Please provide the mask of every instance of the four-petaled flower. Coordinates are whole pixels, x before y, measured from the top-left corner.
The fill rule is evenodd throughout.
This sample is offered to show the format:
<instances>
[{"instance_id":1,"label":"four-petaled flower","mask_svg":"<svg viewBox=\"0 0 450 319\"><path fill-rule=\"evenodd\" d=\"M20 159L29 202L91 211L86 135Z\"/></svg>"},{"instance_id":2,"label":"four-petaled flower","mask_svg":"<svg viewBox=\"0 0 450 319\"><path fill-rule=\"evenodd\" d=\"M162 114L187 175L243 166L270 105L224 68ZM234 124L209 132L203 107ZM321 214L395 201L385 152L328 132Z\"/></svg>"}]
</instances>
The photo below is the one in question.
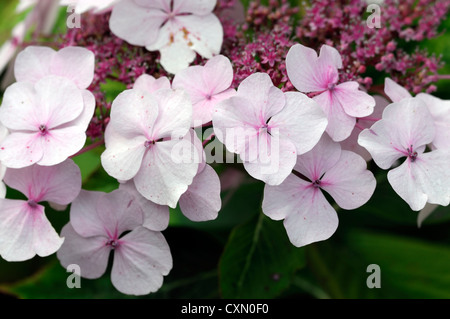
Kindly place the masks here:
<instances>
[{"instance_id":1,"label":"four-petaled flower","mask_svg":"<svg viewBox=\"0 0 450 319\"><path fill-rule=\"evenodd\" d=\"M269 76L264 73L255 73L247 78L240 84L236 95L223 101L217 105L213 117L214 130L217 137L227 148L231 152L239 154L248 173L254 177L272 185L280 184L291 172L297 160L297 155L302 154L312 149L319 140L327 125L327 120L323 112L315 102L302 93L296 92L290 92L284 93L274 86Z\"/></svg>"},{"instance_id":2,"label":"four-petaled flower","mask_svg":"<svg viewBox=\"0 0 450 319\"><path fill-rule=\"evenodd\" d=\"M230 87L233 80L233 69L229 59L221 55L211 58L204 66L192 66L177 73L173 80L172 87L182 89L189 93L193 106L193 110L192 127L199 127L212 121L212 114L215 105L224 100L235 95L236 91Z\"/></svg>"},{"instance_id":3,"label":"four-petaled flower","mask_svg":"<svg viewBox=\"0 0 450 319\"><path fill-rule=\"evenodd\" d=\"M5 166L13 168L20 168L36 164L48 166L59 164L78 151L84 146L87 137L85 132L93 113L93 109L86 109L82 92L70 79L62 77L51 75L42 78L34 84L30 82L16 82L6 89L0 110L0 122L11 132L0 145L0 160Z\"/></svg>"},{"instance_id":4,"label":"four-petaled flower","mask_svg":"<svg viewBox=\"0 0 450 319\"><path fill-rule=\"evenodd\" d=\"M106 150L101 157L103 167L111 176L123 181L133 180L138 191L146 198L157 204L175 207L179 198L187 189L197 172L199 160L198 155L190 141L183 138L189 131L192 115L192 106L189 96L183 90L160 89L152 93L138 89L123 91L113 102L111 110L111 118L105 133Z\"/></svg>"},{"instance_id":5,"label":"four-petaled flower","mask_svg":"<svg viewBox=\"0 0 450 319\"><path fill-rule=\"evenodd\" d=\"M72 160L68 159L62 163L54 166L48 167L36 165L20 169L7 169L4 179L5 183L10 187L18 190L26 196L27 200L0 199L0 254L6 261L22 261L30 259L36 255L43 257L56 253L65 239L60 238L46 217L43 206L38 203L47 201L62 205L66 205L72 202L78 195L81 189L81 176L80 169Z\"/></svg>"},{"instance_id":6,"label":"four-petaled flower","mask_svg":"<svg viewBox=\"0 0 450 319\"><path fill-rule=\"evenodd\" d=\"M433 119L425 103L419 97L411 98L402 98L399 102L393 103L387 106L380 121L376 122L372 127L361 132L359 136L358 143L369 151L376 164L383 169L390 169L398 159L403 158L407 159L399 166L388 171L388 181L399 196L409 204L412 210L421 210L427 202L447 206L450 202L450 181L448 177L449 165L449 151L439 149L429 152L425 152L426 146L434 140L436 131Z\"/></svg>"},{"instance_id":7,"label":"four-petaled flower","mask_svg":"<svg viewBox=\"0 0 450 319\"><path fill-rule=\"evenodd\" d=\"M328 125L326 131L333 140L339 142L344 140L349 137L356 123L356 118L366 117L372 113L375 106L375 101L373 97L364 92L359 89L359 83L351 81L338 84L339 75L337 70L342 68L342 60L340 54L335 48L325 45L321 47L319 57L313 49L304 46L299 43L291 47L286 57L286 64L288 76L295 88L301 92L306 93L318 93L313 99L321 106L328 118Z\"/></svg>"},{"instance_id":8,"label":"four-petaled flower","mask_svg":"<svg viewBox=\"0 0 450 319\"><path fill-rule=\"evenodd\" d=\"M262 207L264 214L275 220L284 220L284 225L291 243L298 247L304 246L311 243L328 239L336 230L338 226L338 217L335 210L324 196L323 191L327 191L341 208L348 210L358 208L367 202L373 194L376 184L374 176L366 167L366 163L362 157L350 151L341 150L339 143L334 142L325 134L316 146L309 152L299 156L293 173L289 175L283 183L277 186L266 185Z\"/></svg>"},{"instance_id":9,"label":"four-petaled flower","mask_svg":"<svg viewBox=\"0 0 450 319\"><path fill-rule=\"evenodd\" d=\"M79 265L82 270L82 277L93 279L101 277L106 271L110 252L114 250L114 258L111 273L111 280L116 289L126 294L141 295L156 291L160 288L163 282L163 277L169 273L172 267L172 258L169 247L163 235L159 232L152 231L142 226L144 221L142 211L132 195L123 190L116 190L107 194L99 192L91 192L83 190L72 204L70 214L70 222L61 230L61 235L65 237L65 242L56 254L64 268L73 263Z\"/></svg>"}]
</instances>

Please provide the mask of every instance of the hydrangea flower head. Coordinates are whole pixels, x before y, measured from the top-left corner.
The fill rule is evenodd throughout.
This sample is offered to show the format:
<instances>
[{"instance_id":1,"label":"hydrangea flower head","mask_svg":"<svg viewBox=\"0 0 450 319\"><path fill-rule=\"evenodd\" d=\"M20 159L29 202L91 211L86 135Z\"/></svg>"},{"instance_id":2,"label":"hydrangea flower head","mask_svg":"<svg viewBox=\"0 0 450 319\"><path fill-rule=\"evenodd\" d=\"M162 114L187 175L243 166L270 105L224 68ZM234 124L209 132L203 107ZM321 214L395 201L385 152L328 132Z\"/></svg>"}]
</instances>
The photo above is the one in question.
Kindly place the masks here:
<instances>
[{"instance_id":1,"label":"hydrangea flower head","mask_svg":"<svg viewBox=\"0 0 450 319\"><path fill-rule=\"evenodd\" d=\"M270 184L280 184L290 173L296 162L297 156L311 150L319 140L325 129L327 122L325 115L318 105L304 94L297 92L290 92L284 93L274 86L269 76L264 73L255 73L247 78L241 83L235 96L227 99L218 104L213 115L213 125L217 138L224 143L229 151L240 155L246 170L254 177Z\"/></svg>"},{"instance_id":2,"label":"hydrangea flower head","mask_svg":"<svg viewBox=\"0 0 450 319\"><path fill-rule=\"evenodd\" d=\"M144 46L150 51L160 51L161 57L161 64L166 71L174 74L187 67L195 58L197 53L203 57L209 59L220 53L223 39L223 29L219 20L212 12L216 4L216 0L163 0L157 1L135 0L124 0L114 6L110 21L110 28L114 34L132 44L138 46Z\"/></svg>"},{"instance_id":3,"label":"hydrangea flower head","mask_svg":"<svg viewBox=\"0 0 450 319\"><path fill-rule=\"evenodd\" d=\"M356 123L356 118L366 117L372 113L375 106L375 100L369 95L359 89L359 83L351 81L338 84L339 76L338 69L342 68L342 60L338 51L332 47L325 45L321 47L319 57L314 50L300 44L297 44L291 47L286 57L286 64L288 76L295 88L301 92L306 93L317 93L314 99L322 108L327 116L328 120L327 132L334 141L342 141L350 135Z\"/></svg>"},{"instance_id":4,"label":"hydrangea flower head","mask_svg":"<svg viewBox=\"0 0 450 319\"><path fill-rule=\"evenodd\" d=\"M311 243L328 239L336 230L338 226L338 217L335 210L324 196L323 191L329 193L339 206L344 209L355 209L366 203L370 198L375 190L376 182L372 173L367 170L366 163L362 157L350 151L341 150L339 143L333 142L325 133L316 146L309 152L299 156L294 169L295 173L289 175L284 182L277 186L266 185L264 190L263 209L264 214L275 220L284 220L284 225L290 240L295 246L300 247Z\"/></svg>"},{"instance_id":5,"label":"hydrangea flower head","mask_svg":"<svg viewBox=\"0 0 450 319\"><path fill-rule=\"evenodd\" d=\"M230 87L233 81L233 70L229 59L222 55L218 55L209 60L204 66L195 65L181 71L175 75L172 85L174 89L178 88L183 89L189 93L193 106L193 120L192 127L196 127L211 122L213 109L216 104L236 94L236 91Z\"/></svg>"},{"instance_id":6,"label":"hydrangea flower head","mask_svg":"<svg viewBox=\"0 0 450 319\"><path fill-rule=\"evenodd\" d=\"M82 191L72 205L70 215L71 221L61 230L61 235L65 237L65 241L57 255L64 268L71 264L78 264L82 270L82 276L91 279L99 278L105 273L110 253L114 250L114 258L111 273L111 280L116 289L126 294L141 295L156 291L162 286L163 276L168 274L172 267L172 259L169 247L165 239L161 233L152 231L142 226L143 220L143 213L133 197L123 190L116 190L108 194L97 192Z\"/></svg>"},{"instance_id":7,"label":"hydrangea flower head","mask_svg":"<svg viewBox=\"0 0 450 319\"><path fill-rule=\"evenodd\" d=\"M38 203L47 201L62 205L67 205L77 197L81 189L81 174L79 168L72 160L69 159L55 166L47 167L36 165L20 169L7 169L4 180L9 187L19 190L26 196L27 200L0 199L0 254L6 261L22 261L30 259L36 255L47 256L57 252L65 239L60 238L46 217L43 206Z\"/></svg>"},{"instance_id":8,"label":"hydrangea flower head","mask_svg":"<svg viewBox=\"0 0 450 319\"><path fill-rule=\"evenodd\" d=\"M448 162L449 152L437 149L430 152L425 152L426 146L433 141L436 132L433 118L424 102L417 97L415 98L404 98L399 102L393 103L386 107L381 120L375 123L372 127L361 132L358 143L369 151L376 164L383 169L390 169L396 161L402 158L406 158L402 164L388 172L388 181L400 197L406 201L414 211L421 210L427 202L447 206L450 201L450 180L448 176Z\"/></svg>"},{"instance_id":9,"label":"hydrangea flower head","mask_svg":"<svg viewBox=\"0 0 450 319\"><path fill-rule=\"evenodd\" d=\"M111 110L111 119L105 133L106 150L101 157L103 167L111 176L123 181L133 180L138 191L146 198L160 205L167 205L174 208L179 198L187 189L197 172L199 160L196 151L185 153L185 149L193 150L190 141L183 138L189 132L192 116L192 105L186 92L180 90L162 89L155 91L153 94L137 89L123 91L113 102ZM177 155L177 150L184 153Z\"/></svg>"}]
</instances>

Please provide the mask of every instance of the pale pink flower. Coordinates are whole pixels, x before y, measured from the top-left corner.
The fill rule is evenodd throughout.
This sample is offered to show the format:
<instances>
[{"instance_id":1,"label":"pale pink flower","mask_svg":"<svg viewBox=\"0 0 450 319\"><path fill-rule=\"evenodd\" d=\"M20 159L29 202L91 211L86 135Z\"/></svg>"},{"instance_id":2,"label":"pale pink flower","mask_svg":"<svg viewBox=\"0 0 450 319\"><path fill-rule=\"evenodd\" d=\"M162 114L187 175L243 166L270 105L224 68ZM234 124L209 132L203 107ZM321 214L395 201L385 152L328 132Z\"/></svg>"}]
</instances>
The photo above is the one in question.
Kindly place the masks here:
<instances>
[{"instance_id":1,"label":"pale pink flower","mask_svg":"<svg viewBox=\"0 0 450 319\"><path fill-rule=\"evenodd\" d=\"M133 89L122 92L113 102L111 110L111 118L105 133L106 150L101 157L103 167L111 176L123 181L133 180L138 191L146 198L160 205L167 205L174 208L179 198L187 189L197 172L199 160L197 152L193 151L192 143L183 137L189 132L192 115L192 107L189 96L184 91L167 89L160 89L151 94L143 90Z\"/></svg>"},{"instance_id":2,"label":"pale pink flower","mask_svg":"<svg viewBox=\"0 0 450 319\"><path fill-rule=\"evenodd\" d=\"M239 154L248 173L254 177L272 185L280 184L291 172L297 160L297 155L305 153L312 149L319 140L324 131L327 124L326 117L316 102L299 92L290 92L284 93L274 86L269 76L264 73L256 73L246 78L240 85L236 95L223 101L217 105L213 115L213 125L216 136L227 148L231 152Z\"/></svg>"},{"instance_id":3,"label":"pale pink flower","mask_svg":"<svg viewBox=\"0 0 450 319\"><path fill-rule=\"evenodd\" d=\"M63 6L74 6L75 13L80 14L87 12L91 12L95 14L101 14L111 10L116 3L121 0L94 0L96 1L88 0L60 0L60 4Z\"/></svg>"},{"instance_id":4,"label":"pale pink flower","mask_svg":"<svg viewBox=\"0 0 450 319\"><path fill-rule=\"evenodd\" d=\"M157 291L163 283L163 277L169 273L172 267L172 259L169 246L161 233L152 231L142 226L143 220L143 213L133 197L124 190L116 190L108 194L97 192L81 191L80 195L73 201L70 213L70 221L60 233L66 240L56 255L64 267L73 264L79 265L81 270L81 276L91 279L99 278L105 273L110 253L114 250L114 256L111 277L112 285L122 293L136 295L142 295Z\"/></svg>"},{"instance_id":5,"label":"pale pink flower","mask_svg":"<svg viewBox=\"0 0 450 319\"><path fill-rule=\"evenodd\" d=\"M290 174L283 183L277 186L266 185L262 207L264 214L275 220L284 220L284 226L292 244L299 247L315 242L328 239L336 230L338 226L338 217L335 210L324 196L323 191L327 192L341 208L348 210L355 209L365 204L370 198L375 190L376 182L374 176L367 168L364 159L353 152L342 150L339 144L331 140L328 135L324 135L316 146L309 152L299 156L294 170L296 173Z\"/></svg>"},{"instance_id":6,"label":"pale pink flower","mask_svg":"<svg viewBox=\"0 0 450 319\"><path fill-rule=\"evenodd\" d=\"M374 98L359 89L359 83L352 81L338 84L339 75L337 70L342 68L342 60L339 52L335 49L327 45L323 45L320 50L320 54L318 57L315 50L304 46L299 43L291 47L286 57L286 66L289 79L297 90L304 93L309 93L314 92L319 93L313 99L320 105L327 116L328 120L327 132L334 141L342 141L349 137L356 123L356 118L360 118L368 116L372 113L375 106L375 102Z\"/></svg>"},{"instance_id":7,"label":"pale pink flower","mask_svg":"<svg viewBox=\"0 0 450 319\"><path fill-rule=\"evenodd\" d=\"M419 93L416 97L422 100L426 105L433 119L435 128L435 135L432 141L432 148L442 149L450 151L450 100L443 100L426 93ZM385 94L394 102L398 102L406 98L412 97L412 95L404 88L389 78L385 78Z\"/></svg>"},{"instance_id":8,"label":"pale pink flower","mask_svg":"<svg viewBox=\"0 0 450 319\"><path fill-rule=\"evenodd\" d=\"M204 66L191 66L177 73L173 80L172 87L175 89L179 88L183 89L189 93L193 106L193 110L192 127L196 127L201 126L212 121L212 114L214 106L218 103L236 94L236 91L230 87L233 81L233 69L229 59L222 55L219 55L209 60Z\"/></svg>"},{"instance_id":9,"label":"pale pink flower","mask_svg":"<svg viewBox=\"0 0 450 319\"><path fill-rule=\"evenodd\" d=\"M86 129L92 116L93 110L85 107L86 103L83 92L69 79L57 76L46 76L34 83L28 82L16 82L6 89L0 110L0 122L11 132L0 145L0 160L5 166L13 168L22 168L36 163L45 166L51 166L62 162L82 148L86 140Z\"/></svg>"},{"instance_id":10,"label":"pale pink flower","mask_svg":"<svg viewBox=\"0 0 450 319\"><path fill-rule=\"evenodd\" d=\"M364 130L359 136L358 143L369 151L376 164L383 169L390 169L398 159L406 157L405 161L399 166L389 171L388 176L389 182L398 195L409 204L412 210L421 210L427 202L447 206L450 200L449 156L448 151L438 149L425 153L426 145L432 142L436 132L433 118L424 101L417 97L415 98L404 98L399 102L393 103L386 107L381 120L376 123L369 129Z\"/></svg>"},{"instance_id":11,"label":"pale pink flower","mask_svg":"<svg viewBox=\"0 0 450 319\"><path fill-rule=\"evenodd\" d=\"M51 167L46 167L35 165L20 169L7 169L4 179L5 183L10 187L18 190L26 196L27 200L0 199L0 254L6 261L22 261L30 259L37 254L42 257L50 255L59 249L64 240L60 238L46 217L43 206L38 203L48 201L63 205L69 204L77 197L81 189L81 174L79 168L72 160L68 159L62 163Z\"/></svg>"},{"instance_id":12,"label":"pale pink flower","mask_svg":"<svg viewBox=\"0 0 450 319\"><path fill-rule=\"evenodd\" d=\"M110 20L110 28L115 35L136 46L144 46L150 51L160 51L161 57L160 61L165 70L174 74L189 66L194 60L197 53L203 57L209 59L220 53L223 39L223 29L219 20L212 12L216 4L216 0L161 0L157 1L135 0L123 0L114 6Z\"/></svg>"}]
</instances>

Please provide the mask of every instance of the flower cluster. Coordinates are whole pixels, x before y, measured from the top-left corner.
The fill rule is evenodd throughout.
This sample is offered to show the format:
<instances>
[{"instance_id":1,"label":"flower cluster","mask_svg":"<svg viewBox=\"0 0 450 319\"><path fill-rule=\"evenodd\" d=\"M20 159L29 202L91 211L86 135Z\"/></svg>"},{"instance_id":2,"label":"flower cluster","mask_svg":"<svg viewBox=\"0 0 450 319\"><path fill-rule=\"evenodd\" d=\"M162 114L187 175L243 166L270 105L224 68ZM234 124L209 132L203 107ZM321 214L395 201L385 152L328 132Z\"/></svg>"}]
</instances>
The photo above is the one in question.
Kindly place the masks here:
<instances>
[{"instance_id":1,"label":"flower cluster","mask_svg":"<svg viewBox=\"0 0 450 319\"><path fill-rule=\"evenodd\" d=\"M346 79L357 81L368 89L373 85L373 79L368 66L374 66L377 71L386 73L394 80L404 85L410 91L417 93L425 90L429 93L436 89L432 83L436 81L437 70L441 67L439 58L418 49L417 43L413 44L417 49L413 52L405 51L400 44L406 41L412 42L435 37L438 33L438 27L446 16L450 6L449 1L434 0L408 1L385 0L380 6L380 22L384 26L368 28L367 23L367 5L366 1L352 0L333 1L327 0L312 1L306 9L305 15L296 30L298 39L306 45L316 48L322 44L327 44L336 48L343 55L343 75Z\"/></svg>"},{"instance_id":2,"label":"flower cluster","mask_svg":"<svg viewBox=\"0 0 450 319\"><path fill-rule=\"evenodd\" d=\"M397 36L409 42L435 36L437 25L449 6L438 1L433 11L438 16L413 26L411 20L431 1L422 1L395 9L392 1L385 1L386 14L396 15L388 28L377 30L368 28L362 23L364 6L358 1L339 1L332 11L329 1L321 0L308 7L295 36L292 22L299 11L291 7L288 1L271 1L264 7L258 0L250 3L245 17L237 1L195 0L166 0L154 1L130 0L93 2L76 1L75 12L85 12L85 28L71 30L59 38L59 51L45 46L28 46L18 54L14 64L15 82L5 90L0 111L0 249L1 258L10 261L21 261L56 253L63 267L78 263L85 278L96 279L105 273L112 253L111 282L124 294L141 295L157 291L174 265L169 245L162 233L169 225L171 209L178 207L188 219L195 222L215 220L221 211L221 182L206 148L212 139L236 155L249 175L265 184L262 213L274 220L282 220L291 244L300 247L330 238L339 226L338 209L353 210L365 205L375 192L376 178L366 163L371 160L382 169L388 170L388 180L395 192L416 212L427 204L450 205L449 157L450 153L450 104L427 93L414 94L431 88L428 73L437 70L438 62L428 58L418 85L418 74L397 65L401 56L418 59L418 55L408 55L392 41ZM80 168L70 159L104 142L105 147L101 155L101 164L106 173L118 181L119 187L109 193L83 190ZM43 202L70 207L70 219L59 235L46 217ZM367 93L372 81L364 77L366 64L387 73L384 91L391 101ZM108 104L103 85L111 78L127 87ZM4 183L24 194L25 200L7 199ZM87 136L99 140L85 147ZM203 130L213 132L203 137ZM414 36L406 27L414 28Z\"/></svg>"}]
</instances>

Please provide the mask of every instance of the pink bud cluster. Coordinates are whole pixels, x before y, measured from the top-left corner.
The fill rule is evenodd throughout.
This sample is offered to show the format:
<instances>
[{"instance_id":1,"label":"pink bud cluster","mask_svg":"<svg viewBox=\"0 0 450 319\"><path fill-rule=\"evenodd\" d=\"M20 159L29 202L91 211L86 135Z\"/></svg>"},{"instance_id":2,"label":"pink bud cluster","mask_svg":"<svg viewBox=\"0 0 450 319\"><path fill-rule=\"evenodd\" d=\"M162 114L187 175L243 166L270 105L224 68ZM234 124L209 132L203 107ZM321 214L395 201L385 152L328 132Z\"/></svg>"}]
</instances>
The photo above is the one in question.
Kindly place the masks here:
<instances>
[{"instance_id":1,"label":"pink bud cluster","mask_svg":"<svg viewBox=\"0 0 450 319\"><path fill-rule=\"evenodd\" d=\"M342 78L346 80L355 80L369 89L372 85L374 80L368 71L370 66L375 66L376 71L384 72L390 77L403 85L409 90L415 93L425 91L429 93L437 89L433 84L437 79L437 72L441 66L440 58L418 49L417 42L438 36L438 28L445 17L450 7L450 2L437 0L426 0L416 1L412 0L402 1L386 0L380 6L380 28L369 28L366 20L371 13L366 13L367 7L367 2L358 0L344 0L340 1L320 0L311 2L296 31L297 36L301 43L318 49L321 44L327 44L336 48L343 55L343 63ZM413 52L406 51L399 46L399 42L409 42Z\"/></svg>"}]
</instances>

